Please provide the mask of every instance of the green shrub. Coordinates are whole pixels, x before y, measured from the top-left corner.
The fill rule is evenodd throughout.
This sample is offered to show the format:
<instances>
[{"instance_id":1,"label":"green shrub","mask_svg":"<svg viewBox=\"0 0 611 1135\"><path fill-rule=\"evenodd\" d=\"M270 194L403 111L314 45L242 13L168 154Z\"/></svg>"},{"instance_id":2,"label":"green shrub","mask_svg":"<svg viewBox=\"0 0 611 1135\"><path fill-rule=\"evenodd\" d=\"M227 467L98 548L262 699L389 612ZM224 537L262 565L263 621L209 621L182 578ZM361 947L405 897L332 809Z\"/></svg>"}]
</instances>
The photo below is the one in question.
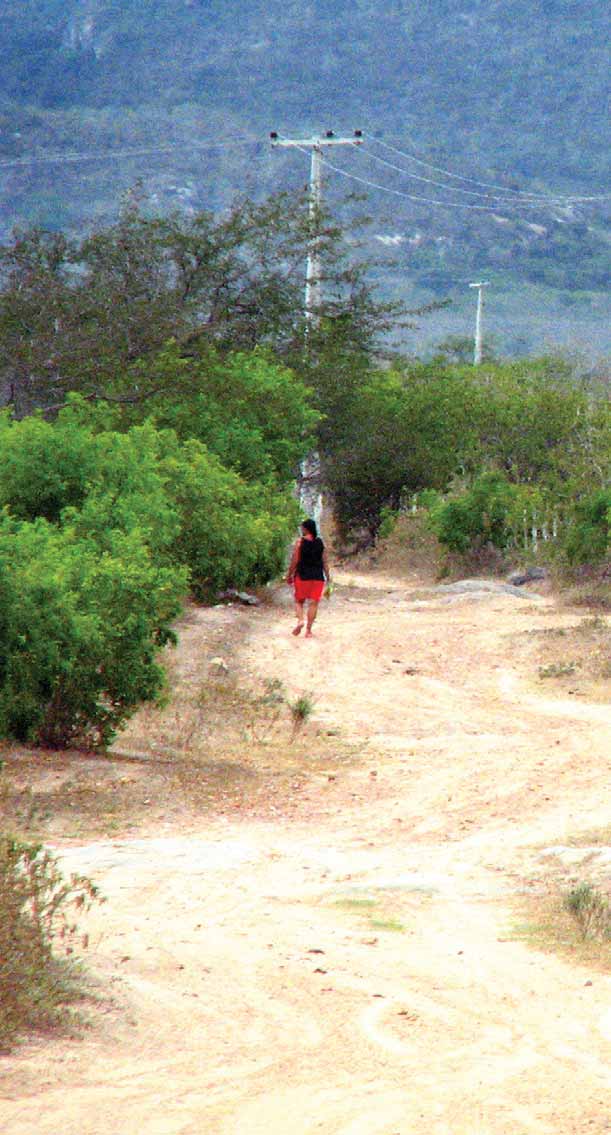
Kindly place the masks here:
<instances>
[{"instance_id":1,"label":"green shrub","mask_svg":"<svg viewBox=\"0 0 611 1135\"><path fill-rule=\"evenodd\" d=\"M463 554L479 546L490 544L499 549L507 547L513 538L514 518L520 495L519 489L500 474L492 472L483 474L475 480L472 487L459 498L440 503L431 513L431 521L438 538L449 550Z\"/></svg>"},{"instance_id":2,"label":"green shrub","mask_svg":"<svg viewBox=\"0 0 611 1135\"><path fill-rule=\"evenodd\" d=\"M383 506L380 511L380 520L378 532L378 538L385 539L391 536L395 529L398 518L398 512L392 509L387 506Z\"/></svg>"},{"instance_id":3,"label":"green shrub","mask_svg":"<svg viewBox=\"0 0 611 1135\"><path fill-rule=\"evenodd\" d=\"M580 501L576 506L573 522L570 526L565 545L566 554L570 564L596 564L606 560L611 550L611 488L601 490Z\"/></svg>"},{"instance_id":4,"label":"green shrub","mask_svg":"<svg viewBox=\"0 0 611 1135\"><path fill-rule=\"evenodd\" d=\"M611 939L611 909L608 899L597 889L589 883L584 882L579 884L569 892L565 899L565 907L571 914L578 924L583 938L605 941Z\"/></svg>"},{"instance_id":5,"label":"green shrub","mask_svg":"<svg viewBox=\"0 0 611 1135\"><path fill-rule=\"evenodd\" d=\"M93 538L77 537L70 528L59 530L43 520L23 524L4 517L0 527L0 735L56 747L108 745L116 731L142 700L155 700L163 690L164 676L155 656L172 635L171 624L178 613L187 581L185 570L156 563L137 529L129 533L107 531L103 550Z\"/></svg>"},{"instance_id":6,"label":"green shrub","mask_svg":"<svg viewBox=\"0 0 611 1135\"><path fill-rule=\"evenodd\" d=\"M6 411L0 415L0 505L8 505L13 516L27 521L42 517L52 522L59 522L62 510L68 506L80 506L86 495L91 478L95 475L98 455L91 432L82 428L68 414L53 425L36 415L14 423Z\"/></svg>"},{"instance_id":7,"label":"green shrub","mask_svg":"<svg viewBox=\"0 0 611 1135\"><path fill-rule=\"evenodd\" d=\"M197 440L181 442L173 430L158 430L150 420L123 432L107 429L109 411L91 412L76 398L53 426L37 417L18 422L0 419L0 583L0 735L56 747L105 747L140 702L158 698L165 680L155 655L172 637L171 626L190 581L195 595L203 599L228 586L242 587L265 582L281 572L287 545L298 520L298 507L290 494L270 482L247 482Z\"/></svg>"},{"instance_id":8,"label":"green shrub","mask_svg":"<svg viewBox=\"0 0 611 1135\"><path fill-rule=\"evenodd\" d=\"M67 1004L81 997L82 975L73 955L76 945L86 946L87 938L79 934L76 918L95 901L101 901L99 891L88 878L73 874L68 881L63 877L53 856L37 844L24 843L9 835L0 835L0 1053L9 1051L21 1033L48 1027L64 1019Z\"/></svg>"},{"instance_id":9,"label":"green shrub","mask_svg":"<svg viewBox=\"0 0 611 1135\"><path fill-rule=\"evenodd\" d=\"M172 428L182 441L197 439L216 455L225 467L233 469L249 482L273 479L284 485L290 483L300 462L313 445L313 431L319 416L309 405L309 390L295 375L259 348L249 352L235 352L222 356L208 346L187 357L177 344L170 343L153 359L139 365L145 384L153 382L166 391L144 404L145 413L152 414L159 428ZM142 413L142 406L131 409L132 417Z\"/></svg>"},{"instance_id":10,"label":"green shrub","mask_svg":"<svg viewBox=\"0 0 611 1135\"><path fill-rule=\"evenodd\" d=\"M293 740L310 717L314 710L314 703L311 695L306 693L299 696L289 706L293 727L292 734Z\"/></svg>"},{"instance_id":11,"label":"green shrub","mask_svg":"<svg viewBox=\"0 0 611 1135\"><path fill-rule=\"evenodd\" d=\"M290 538L298 522L299 509L291 494L265 484L247 483L236 473L226 467L196 439L181 444L171 430L162 433L160 466L170 495L180 519L180 531L173 545L173 555L189 569L192 591L198 599L209 597L226 586L243 587L264 583L281 572Z\"/></svg>"},{"instance_id":12,"label":"green shrub","mask_svg":"<svg viewBox=\"0 0 611 1135\"><path fill-rule=\"evenodd\" d=\"M416 495L415 499L418 508L431 511L439 505L442 499L440 493L434 489L424 489Z\"/></svg>"}]
</instances>

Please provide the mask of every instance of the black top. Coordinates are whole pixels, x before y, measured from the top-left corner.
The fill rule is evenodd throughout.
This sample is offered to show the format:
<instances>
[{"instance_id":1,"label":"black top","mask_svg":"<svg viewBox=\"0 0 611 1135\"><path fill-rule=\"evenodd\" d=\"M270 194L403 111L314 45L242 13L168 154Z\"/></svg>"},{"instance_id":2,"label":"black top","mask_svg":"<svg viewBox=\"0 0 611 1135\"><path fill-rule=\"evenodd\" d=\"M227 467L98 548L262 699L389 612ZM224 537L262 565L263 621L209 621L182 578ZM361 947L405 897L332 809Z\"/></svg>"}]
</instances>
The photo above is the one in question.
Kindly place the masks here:
<instances>
[{"instance_id":1,"label":"black top","mask_svg":"<svg viewBox=\"0 0 611 1135\"><path fill-rule=\"evenodd\" d=\"M324 545L322 540L318 536L312 540L303 538L301 542L299 558L296 570L296 574L303 580L324 580L323 559Z\"/></svg>"}]
</instances>

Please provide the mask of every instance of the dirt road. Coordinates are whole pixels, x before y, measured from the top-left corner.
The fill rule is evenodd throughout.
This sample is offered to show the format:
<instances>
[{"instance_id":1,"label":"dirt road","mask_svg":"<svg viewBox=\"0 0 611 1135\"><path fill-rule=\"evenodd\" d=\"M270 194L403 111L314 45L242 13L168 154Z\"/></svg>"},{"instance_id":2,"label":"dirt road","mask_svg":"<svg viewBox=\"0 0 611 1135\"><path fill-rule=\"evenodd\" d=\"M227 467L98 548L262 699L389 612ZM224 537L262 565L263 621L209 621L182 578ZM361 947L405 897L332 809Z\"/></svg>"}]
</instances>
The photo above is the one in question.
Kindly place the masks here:
<instances>
[{"instance_id":1,"label":"dirt road","mask_svg":"<svg viewBox=\"0 0 611 1135\"><path fill-rule=\"evenodd\" d=\"M112 997L82 1040L37 1041L1 1064L0 1130L6 1135L595 1135L611 1131L611 978L536 949L519 933L516 902L537 889L571 837L609 824L611 711L603 702L535 680L536 629L573 624L581 616L556 609L552 599L490 591L417 593L392 578L352 575L323 610L312 641L290 636L290 613L283 603L231 615L241 629L240 661L254 674L281 679L291 694L313 693L312 751L320 729L353 744L361 756L330 777L321 771L296 794L295 804L265 819L221 816L188 833L167 827L145 838L95 842L65 849L65 865L88 873L102 886L109 902L92 915L90 963ZM206 650L206 611L186 627L191 649ZM601 876L611 869L610 849L598 846L590 854L586 869Z\"/></svg>"}]
</instances>

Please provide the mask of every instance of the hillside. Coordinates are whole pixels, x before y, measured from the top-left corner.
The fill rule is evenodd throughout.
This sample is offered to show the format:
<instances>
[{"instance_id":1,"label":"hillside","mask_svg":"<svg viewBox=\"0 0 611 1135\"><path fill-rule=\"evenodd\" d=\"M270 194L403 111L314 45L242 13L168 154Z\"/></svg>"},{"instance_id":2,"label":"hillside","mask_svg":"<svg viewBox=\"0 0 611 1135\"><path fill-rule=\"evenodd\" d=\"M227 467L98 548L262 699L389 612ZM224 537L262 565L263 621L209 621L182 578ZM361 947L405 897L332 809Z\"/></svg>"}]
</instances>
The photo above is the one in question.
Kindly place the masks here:
<instances>
[{"instance_id":1,"label":"hillside","mask_svg":"<svg viewBox=\"0 0 611 1135\"><path fill-rule=\"evenodd\" d=\"M438 0L434 3L328 0L309 3L220 0L122 0L11 0L3 6L3 39L0 48L0 230L5 236L17 222L80 229L115 212L120 193L141 178L157 208L220 209L238 190L261 195L277 186L300 186L307 177L307 155L270 151L266 137L272 128L295 137L321 129L363 130L367 138L360 152L335 151L333 163L359 182L327 169L328 199L363 190L373 222L368 252L381 253L383 289L413 302L449 296L455 304L426 329L425 334L470 333L473 304L465 283L484 274L491 279L490 325L507 349L518 351L551 342L608 351L609 202L566 199L604 196L608 182L607 120L609 15L603 0L579 4L562 0L498 2ZM550 204L527 202L519 193L552 196Z\"/></svg>"}]
</instances>

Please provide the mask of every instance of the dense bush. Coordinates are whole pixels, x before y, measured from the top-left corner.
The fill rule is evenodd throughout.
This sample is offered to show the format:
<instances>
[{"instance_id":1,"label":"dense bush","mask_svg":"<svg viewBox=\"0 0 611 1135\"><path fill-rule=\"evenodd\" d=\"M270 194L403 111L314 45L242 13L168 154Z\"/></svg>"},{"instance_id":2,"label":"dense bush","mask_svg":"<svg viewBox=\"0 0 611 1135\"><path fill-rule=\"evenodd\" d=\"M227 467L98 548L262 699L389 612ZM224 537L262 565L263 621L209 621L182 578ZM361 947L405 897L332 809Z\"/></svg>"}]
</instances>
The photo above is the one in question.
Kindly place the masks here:
<instances>
[{"instance_id":1,"label":"dense bush","mask_svg":"<svg viewBox=\"0 0 611 1135\"><path fill-rule=\"evenodd\" d=\"M82 504L97 463L91 432L78 427L69 417L53 425L35 415L17 424L6 410L0 415L0 505L9 505L12 516L27 520L43 517L52 522L58 522L63 509L70 505L78 507Z\"/></svg>"},{"instance_id":2,"label":"dense bush","mask_svg":"<svg viewBox=\"0 0 611 1135\"><path fill-rule=\"evenodd\" d=\"M100 897L97 888L85 877L72 875L68 881L61 873L53 856L39 845L20 842L10 835L0 835L0 1053L8 1052L20 1034L30 1030L44 1028L61 1021L68 1003L79 998L82 991L82 976L73 959L73 950L76 944L86 945L86 937L80 935L77 921L79 913Z\"/></svg>"},{"instance_id":3,"label":"dense bush","mask_svg":"<svg viewBox=\"0 0 611 1135\"><path fill-rule=\"evenodd\" d=\"M171 627L190 582L197 597L211 596L220 588L261 583L279 573L298 512L294 499L271 479L266 483L246 482L197 440L181 441L173 430L158 430L150 421L121 432L106 428L107 412L92 412L76 400L53 425L35 416L16 423L4 417L0 424L0 503L5 509L0 528L0 734L53 746L105 746L140 702L157 699L163 689L163 672L155 657L172 635Z\"/></svg>"},{"instance_id":4,"label":"dense bush","mask_svg":"<svg viewBox=\"0 0 611 1135\"><path fill-rule=\"evenodd\" d=\"M290 370L276 362L264 351L236 352L223 357L211 348L201 346L187 355L171 342L153 359L135 368L128 381L133 383L137 376L140 389L159 391L142 403L122 412L122 417L137 421L145 414L153 416L158 428L172 428L182 440L198 439L227 466L249 481L274 480L284 485L291 482L301 460L312 446L317 415L310 405L308 388Z\"/></svg>"},{"instance_id":5,"label":"dense bush","mask_svg":"<svg viewBox=\"0 0 611 1135\"><path fill-rule=\"evenodd\" d=\"M104 747L140 701L157 699L164 686L163 672L154 657L172 635L171 625L178 613L187 581L184 569L156 564L140 532L106 531L103 550L94 538L76 535L71 528L57 529L44 520L17 522L5 516L0 526L0 734L55 747Z\"/></svg>"},{"instance_id":6,"label":"dense bush","mask_svg":"<svg viewBox=\"0 0 611 1135\"><path fill-rule=\"evenodd\" d=\"M431 515L431 522L438 539L451 551L462 553L490 544L498 549L505 549L512 541L514 536L516 516L520 499L520 490L499 473L492 472L483 474L475 480L471 488L456 498L443 501L434 506Z\"/></svg>"},{"instance_id":7,"label":"dense bush","mask_svg":"<svg viewBox=\"0 0 611 1135\"><path fill-rule=\"evenodd\" d=\"M53 424L35 415L14 423L5 413L0 420L0 506L5 506L13 517L31 521L41 517L61 526L71 525L82 535L95 537L103 544L107 533L115 530L130 531L136 527L155 555L169 546L177 534L179 522L168 496L158 464L158 439L154 426L147 424L124 433L106 429L96 429L94 424L81 421L81 407L77 399Z\"/></svg>"},{"instance_id":8,"label":"dense bush","mask_svg":"<svg viewBox=\"0 0 611 1135\"><path fill-rule=\"evenodd\" d=\"M365 527L373 538L377 535L383 508L397 509L402 497L431 489L445 492L457 476L467 483L486 469L497 468L510 484L526 486L564 506L575 495L589 494L595 486L604 486L611 453L611 416L608 399L576 378L568 364L552 357L512 363L486 363L479 367L448 367L438 363L396 365L388 371L359 371L359 359L355 364L359 379L336 404L337 414L331 425L327 420L321 427L326 446L324 454L327 477L337 503L339 524L343 533Z\"/></svg>"},{"instance_id":9,"label":"dense bush","mask_svg":"<svg viewBox=\"0 0 611 1135\"><path fill-rule=\"evenodd\" d=\"M569 529L565 547L568 560L573 564L599 564L611 555L611 489L605 489L591 495L577 503L572 524Z\"/></svg>"},{"instance_id":10,"label":"dense bush","mask_svg":"<svg viewBox=\"0 0 611 1135\"><path fill-rule=\"evenodd\" d=\"M204 598L227 586L242 587L266 582L281 572L290 537L298 522L298 506L290 494L265 484L247 483L226 467L196 439L180 444L173 431L164 431L160 436L160 468L165 478L168 492L180 518L180 530L173 547L173 555L189 569L192 590L197 598Z\"/></svg>"},{"instance_id":11,"label":"dense bush","mask_svg":"<svg viewBox=\"0 0 611 1135\"><path fill-rule=\"evenodd\" d=\"M473 446L473 417L462 381L452 382L431 377L412 379L396 371L370 374L362 386L354 391L351 405L344 407L345 419L336 425L338 442L331 440L325 459L325 470L337 505L338 519L342 532L365 526L372 538L377 535L382 508L396 509L404 495L414 493L428 487L443 489Z\"/></svg>"},{"instance_id":12,"label":"dense bush","mask_svg":"<svg viewBox=\"0 0 611 1135\"><path fill-rule=\"evenodd\" d=\"M267 581L280 570L287 542L298 518L293 495L281 488L298 442L293 433L282 458L280 419L272 431L277 435L276 456L262 470L266 479L249 481L225 465L205 444L195 438L181 440L173 429L159 429L149 420L124 432L106 427L117 417L105 410L92 410L76 398L53 425L35 416L14 423L5 417L0 420L0 502L13 517L31 521L44 516L77 539L93 540L101 551L108 549L116 532L136 532L157 564L176 562L188 567L194 589L199 595L227 586L243 586ZM234 404L236 430L240 430L239 403ZM267 440L257 439L263 450L271 442L272 426Z\"/></svg>"}]
</instances>

